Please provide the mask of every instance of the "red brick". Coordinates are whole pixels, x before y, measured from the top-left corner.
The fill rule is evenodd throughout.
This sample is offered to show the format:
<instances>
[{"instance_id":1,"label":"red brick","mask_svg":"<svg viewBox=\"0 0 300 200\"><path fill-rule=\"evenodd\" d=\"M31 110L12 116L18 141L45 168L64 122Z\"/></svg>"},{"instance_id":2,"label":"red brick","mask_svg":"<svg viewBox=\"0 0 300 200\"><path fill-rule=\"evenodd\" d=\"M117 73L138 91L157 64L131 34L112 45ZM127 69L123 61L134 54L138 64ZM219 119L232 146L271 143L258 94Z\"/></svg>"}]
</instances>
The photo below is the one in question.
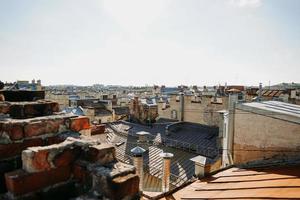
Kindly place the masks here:
<instances>
[{"instance_id":1,"label":"red brick","mask_svg":"<svg viewBox=\"0 0 300 200\"><path fill-rule=\"evenodd\" d=\"M64 119L57 119L53 120L48 120L46 123L46 133L55 133L59 132L59 129L60 125L64 125Z\"/></svg>"},{"instance_id":2,"label":"red brick","mask_svg":"<svg viewBox=\"0 0 300 200\"><path fill-rule=\"evenodd\" d=\"M31 163L34 168L38 170L41 170L42 171L51 169L51 165L48 160L49 151L45 150L43 150L41 151L35 152L34 156Z\"/></svg>"},{"instance_id":3,"label":"red brick","mask_svg":"<svg viewBox=\"0 0 300 200\"><path fill-rule=\"evenodd\" d=\"M71 172L70 167L59 167L61 168L56 168L51 170L33 173L29 173L24 171L25 170L18 170L11 172L5 174L6 184L8 191L17 196L22 195L39 190L57 183L63 182L69 179L71 174Z\"/></svg>"},{"instance_id":4,"label":"red brick","mask_svg":"<svg viewBox=\"0 0 300 200\"><path fill-rule=\"evenodd\" d=\"M110 191L113 192L109 195L111 198L116 200L123 199L126 197L130 199L136 199L139 192L139 179L138 175L134 174L128 174L128 175L121 177L117 177L112 180L111 186L112 190Z\"/></svg>"},{"instance_id":5,"label":"red brick","mask_svg":"<svg viewBox=\"0 0 300 200\"><path fill-rule=\"evenodd\" d=\"M58 112L59 110L58 108L59 106L57 102L37 101L33 102L21 102L11 103L11 105L9 109L9 113L11 116L12 117L18 119L22 119L36 117L51 115L54 113L52 112Z\"/></svg>"},{"instance_id":6,"label":"red brick","mask_svg":"<svg viewBox=\"0 0 300 200\"><path fill-rule=\"evenodd\" d=\"M29 122L29 123L25 125L24 130L24 136L26 137L30 137L35 136L42 135L46 133L46 122L39 121L37 122Z\"/></svg>"},{"instance_id":7,"label":"red brick","mask_svg":"<svg viewBox=\"0 0 300 200\"><path fill-rule=\"evenodd\" d=\"M55 135L57 136L53 136L46 138L46 145L48 145L57 144L62 142L65 141L66 138L63 137L59 135Z\"/></svg>"},{"instance_id":8,"label":"red brick","mask_svg":"<svg viewBox=\"0 0 300 200\"><path fill-rule=\"evenodd\" d=\"M13 122L7 123L3 122L5 123L1 123L1 127L0 132L4 132L8 135L11 140L18 140L23 138L24 131L23 130L23 122Z\"/></svg>"},{"instance_id":9,"label":"red brick","mask_svg":"<svg viewBox=\"0 0 300 200\"><path fill-rule=\"evenodd\" d=\"M6 114L9 113L10 104L5 102L0 102L0 113Z\"/></svg>"},{"instance_id":10,"label":"red brick","mask_svg":"<svg viewBox=\"0 0 300 200\"><path fill-rule=\"evenodd\" d=\"M55 156L55 158L53 160L54 165L57 167L66 166L70 165L79 157L81 150L80 148L75 148L71 149L67 149L65 150L61 153Z\"/></svg>"},{"instance_id":11,"label":"red brick","mask_svg":"<svg viewBox=\"0 0 300 200\"><path fill-rule=\"evenodd\" d=\"M33 139L24 140L22 143L1 144L0 145L0 160L3 159L5 159L19 155L21 155L21 152L28 147L37 146L42 146L43 144L43 140L40 138L35 138Z\"/></svg>"},{"instance_id":12,"label":"red brick","mask_svg":"<svg viewBox=\"0 0 300 200\"><path fill-rule=\"evenodd\" d=\"M91 134L92 135L104 134L105 132L105 125L94 125L93 127L92 125Z\"/></svg>"},{"instance_id":13,"label":"red brick","mask_svg":"<svg viewBox=\"0 0 300 200\"><path fill-rule=\"evenodd\" d=\"M85 129L89 129L90 128L89 119L90 118L83 116L79 116L81 117L71 118L70 121L70 130L78 132Z\"/></svg>"},{"instance_id":14,"label":"red brick","mask_svg":"<svg viewBox=\"0 0 300 200\"><path fill-rule=\"evenodd\" d=\"M76 162L73 166L72 171L74 178L78 181L82 183L86 182L89 177L91 176L90 172L88 171L86 165L83 164L79 162Z\"/></svg>"},{"instance_id":15,"label":"red brick","mask_svg":"<svg viewBox=\"0 0 300 200\"><path fill-rule=\"evenodd\" d=\"M96 162L103 165L111 162L116 160L115 155L115 147L112 145L106 143L102 143L104 144L97 145L90 147L86 154L85 158L89 161L92 162Z\"/></svg>"}]
</instances>

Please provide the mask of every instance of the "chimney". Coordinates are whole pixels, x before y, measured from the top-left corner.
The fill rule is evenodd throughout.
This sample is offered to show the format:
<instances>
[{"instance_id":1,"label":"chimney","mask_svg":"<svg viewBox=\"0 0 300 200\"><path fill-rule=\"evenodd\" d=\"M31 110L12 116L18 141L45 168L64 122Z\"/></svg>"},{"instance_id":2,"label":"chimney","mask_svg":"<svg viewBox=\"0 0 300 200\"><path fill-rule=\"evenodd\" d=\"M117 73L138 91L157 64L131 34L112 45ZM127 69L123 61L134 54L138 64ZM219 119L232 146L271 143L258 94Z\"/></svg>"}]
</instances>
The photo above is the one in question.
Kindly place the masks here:
<instances>
[{"instance_id":1,"label":"chimney","mask_svg":"<svg viewBox=\"0 0 300 200\"><path fill-rule=\"evenodd\" d=\"M148 137L147 136L151 133L149 133L145 131L141 131L136 133L138 136L138 141L137 141L139 145L146 149L147 150L148 148L148 144L147 146L148 141Z\"/></svg>"},{"instance_id":2,"label":"chimney","mask_svg":"<svg viewBox=\"0 0 300 200\"><path fill-rule=\"evenodd\" d=\"M171 162L171 159L174 155L171 153L164 153L164 152L158 155L163 158L163 167L162 184L162 192L166 192L169 191L170 179Z\"/></svg>"},{"instance_id":3,"label":"chimney","mask_svg":"<svg viewBox=\"0 0 300 200\"><path fill-rule=\"evenodd\" d=\"M143 181L144 183L143 176L144 175L143 168L143 154L145 151L144 149L138 146L130 150L133 155L133 163L136 169L136 173L139 177L140 179L139 183L139 187L140 191L143 191Z\"/></svg>"},{"instance_id":4,"label":"chimney","mask_svg":"<svg viewBox=\"0 0 300 200\"><path fill-rule=\"evenodd\" d=\"M180 121L184 121L184 93L182 93L184 92L180 93L180 108L181 116Z\"/></svg>"},{"instance_id":5,"label":"chimney","mask_svg":"<svg viewBox=\"0 0 300 200\"><path fill-rule=\"evenodd\" d=\"M262 99L262 83L259 83L259 94L258 101L261 101Z\"/></svg>"},{"instance_id":6,"label":"chimney","mask_svg":"<svg viewBox=\"0 0 300 200\"><path fill-rule=\"evenodd\" d=\"M207 158L203 156L200 155L195 157L190 159L190 160L194 162L195 166L195 176L198 178L204 177L205 175L205 168L207 164Z\"/></svg>"}]
</instances>

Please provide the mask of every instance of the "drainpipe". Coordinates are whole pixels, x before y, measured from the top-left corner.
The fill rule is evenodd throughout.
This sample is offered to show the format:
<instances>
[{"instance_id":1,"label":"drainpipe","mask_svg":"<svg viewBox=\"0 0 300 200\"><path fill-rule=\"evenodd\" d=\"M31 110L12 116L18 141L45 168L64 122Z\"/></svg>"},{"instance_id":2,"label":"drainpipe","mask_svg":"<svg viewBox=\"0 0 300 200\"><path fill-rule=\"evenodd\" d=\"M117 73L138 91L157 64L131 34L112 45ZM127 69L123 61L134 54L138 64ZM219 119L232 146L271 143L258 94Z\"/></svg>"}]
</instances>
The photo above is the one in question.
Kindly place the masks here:
<instances>
[{"instance_id":1,"label":"drainpipe","mask_svg":"<svg viewBox=\"0 0 300 200\"><path fill-rule=\"evenodd\" d=\"M233 149L234 131L234 126L235 110L235 106L238 101L238 95L234 93L230 93L232 94L229 94L228 112L228 129L227 146L228 150L227 151L229 161L230 159L230 164L233 164L232 157L233 159Z\"/></svg>"},{"instance_id":2,"label":"drainpipe","mask_svg":"<svg viewBox=\"0 0 300 200\"><path fill-rule=\"evenodd\" d=\"M145 151L144 149L138 146L130 150L133 155L133 162L136 169L136 174L138 175L140 179L139 184L139 190L142 191L143 191L143 182L144 182L143 178L144 174L143 169L143 154Z\"/></svg>"},{"instance_id":3,"label":"drainpipe","mask_svg":"<svg viewBox=\"0 0 300 200\"><path fill-rule=\"evenodd\" d=\"M171 159L174 155L171 153L162 153L158 155L163 158L163 168L162 185L162 192L168 192L170 188L169 189L170 183L170 177L171 163Z\"/></svg>"}]
</instances>

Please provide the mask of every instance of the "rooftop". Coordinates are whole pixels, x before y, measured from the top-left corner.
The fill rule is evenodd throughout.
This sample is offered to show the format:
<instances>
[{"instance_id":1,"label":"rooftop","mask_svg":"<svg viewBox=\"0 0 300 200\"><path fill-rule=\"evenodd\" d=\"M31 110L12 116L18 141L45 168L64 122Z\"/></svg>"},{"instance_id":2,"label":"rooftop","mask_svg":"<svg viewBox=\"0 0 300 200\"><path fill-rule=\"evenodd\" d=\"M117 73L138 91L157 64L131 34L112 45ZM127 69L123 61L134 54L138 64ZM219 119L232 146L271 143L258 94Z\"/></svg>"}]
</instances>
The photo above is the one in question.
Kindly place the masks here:
<instances>
[{"instance_id":1,"label":"rooftop","mask_svg":"<svg viewBox=\"0 0 300 200\"><path fill-rule=\"evenodd\" d=\"M190 200L199 199L299 199L300 195L300 170L299 172L300 165L291 166L285 167L283 166L277 167L260 168L244 169L234 167L220 172L210 177L197 181L173 194L172 195L172 199ZM165 199L170 199L167 196Z\"/></svg>"},{"instance_id":2,"label":"rooftop","mask_svg":"<svg viewBox=\"0 0 300 200\"><path fill-rule=\"evenodd\" d=\"M300 123L300 106L298 105L286 103L278 101L265 101L261 102L253 102L247 103L237 104L236 108L251 112L268 116L273 116L271 117L282 119L293 122Z\"/></svg>"}]
</instances>

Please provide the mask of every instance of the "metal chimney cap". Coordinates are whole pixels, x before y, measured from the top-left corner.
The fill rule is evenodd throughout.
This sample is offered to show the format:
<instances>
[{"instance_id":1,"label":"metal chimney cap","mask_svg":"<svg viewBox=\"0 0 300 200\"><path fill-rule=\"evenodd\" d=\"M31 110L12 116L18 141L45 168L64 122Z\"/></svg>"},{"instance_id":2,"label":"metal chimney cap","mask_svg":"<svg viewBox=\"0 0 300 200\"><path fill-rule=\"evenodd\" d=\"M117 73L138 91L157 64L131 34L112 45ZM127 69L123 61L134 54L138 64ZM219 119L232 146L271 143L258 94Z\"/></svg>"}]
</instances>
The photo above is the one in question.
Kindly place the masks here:
<instances>
[{"instance_id":1,"label":"metal chimney cap","mask_svg":"<svg viewBox=\"0 0 300 200\"><path fill-rule=\"evenodd\" d=\"M163 152L164 153L160 153L159 156L165 159L170 159L175 156L171 153Z\"/></svg>"},{"instance_id":2,"label":"metal chimney cap","mask_svg":"<svg viewBox=\"0 0 300 200\"><path fill-rule=\"evenodd\" d=\"M141 156L146 150L138 146L136 148L135 146L132 150L131 148L131 153L133 153L135 157L136 156Z\"/></svg>"},{"instance_id":3,"label":"metal chimney cap","mask_svg":"<svg viewBox=\"0 0 300 200\"><path fill-rule=\"evenodd\" d=\"M149 135L150 133L145 131L141 131L136 133L138 135Z\"/></svg>"}]
</instances>

